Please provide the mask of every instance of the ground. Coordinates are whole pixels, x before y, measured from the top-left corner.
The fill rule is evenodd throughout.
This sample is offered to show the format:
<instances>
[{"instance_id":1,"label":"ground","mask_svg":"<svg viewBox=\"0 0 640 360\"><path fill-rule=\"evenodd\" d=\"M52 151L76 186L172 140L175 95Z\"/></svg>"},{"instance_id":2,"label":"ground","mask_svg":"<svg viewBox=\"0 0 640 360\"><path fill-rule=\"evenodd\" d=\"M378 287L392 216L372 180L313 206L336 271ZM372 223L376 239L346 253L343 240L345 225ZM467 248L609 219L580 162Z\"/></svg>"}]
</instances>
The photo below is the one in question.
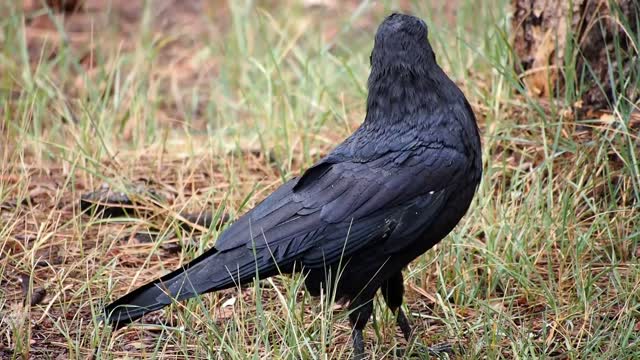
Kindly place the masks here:
<instances>
[{"instance_id":1,"label":"ground","mask_svg":"<svg viewBox=\"0 0 640 360\"><path fill-rule=\"evenodd\" d=\"M630 104L622 97L605 109L579 109L579 86L557 99L535 98L522 87L514 73L509 41L509 8L506 0L430 2L410 1L159 1L87 0L74 12L43 8L40 1L2 2L0 10L0 64L0 358L344 358L350 354L350 330L345 311L329 297L313 298L306 294L300 277L279 277L176 305L116 332L97 319L104 304L193 258L215 242L218 228L185 230L177 226L180 213L205 209L234 218L256 204L285 180L297 175L356 128L364 117L369 54L376 25L392 10L410 11L426 19L439 63L466 93L478 118L483 140L484 178L471 209L452 234L406 269L407 311L416 329L416 338L406 345L384 306L376 306L375 325L366 327L366 347L372 358L394 358L396 348L407 348L414 357L427 357L423 346L446 343L457 349L450 357L466 359L493 358L638 358L640 326L640 171L638 166L640 118L637 104ZM134 216L107 218L79 209L80 196L104 184L115 189L131 189L131 184L158 192L159 201L139 193L142 210Z\"/></svg>"}]
</instances>

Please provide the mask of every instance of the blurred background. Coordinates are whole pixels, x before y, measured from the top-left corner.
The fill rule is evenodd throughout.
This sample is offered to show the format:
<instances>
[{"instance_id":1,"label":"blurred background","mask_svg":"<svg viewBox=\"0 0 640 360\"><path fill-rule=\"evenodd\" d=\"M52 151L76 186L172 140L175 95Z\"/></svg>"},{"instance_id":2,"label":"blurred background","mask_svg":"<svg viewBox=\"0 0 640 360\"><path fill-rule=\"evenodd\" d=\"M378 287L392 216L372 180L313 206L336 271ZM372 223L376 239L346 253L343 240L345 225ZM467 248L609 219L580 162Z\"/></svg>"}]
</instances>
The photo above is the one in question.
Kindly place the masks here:
<instances>
[{"instance_id":1,"label":"blurred background","mask_svg":"<svg viewBox=\"0 0 640 360\"><path fill-rule=\"evenodd\" d=\"M344 358L350 354L350 328L344 312L329 298L309 299L299 277L272 279L245 289L232 289L173 307L144 320L148 325L113 331L100 325L96 317L107 302L196 256L214 243L221 226L253 206L283 182L301 172L355 130L364 118L370 52L376 27L392 10L413 14L426 20L438 63L463 90L476 113L483 140L484 178L471 210L447 239L411 264L406 272L407 308L418 335L414 343L404 343L389 312L377 306L375 326L366 328L367 350L376 358L394 358L396 347L405 347L417 357L424 356L424 346L447 342L459 350L451 358L640 358L640 266L640 202L638 73L639 5L634 1L581 0L552 2L535 0L363 1L350 0L224 1L25 0L0 2L0 358ZM123 198L137 210L112 217L79 206L82 196L101 199L103 189ZM181 214L204 211L215 219L209 224L180 227Z\"/></svg>"}]
</instances>

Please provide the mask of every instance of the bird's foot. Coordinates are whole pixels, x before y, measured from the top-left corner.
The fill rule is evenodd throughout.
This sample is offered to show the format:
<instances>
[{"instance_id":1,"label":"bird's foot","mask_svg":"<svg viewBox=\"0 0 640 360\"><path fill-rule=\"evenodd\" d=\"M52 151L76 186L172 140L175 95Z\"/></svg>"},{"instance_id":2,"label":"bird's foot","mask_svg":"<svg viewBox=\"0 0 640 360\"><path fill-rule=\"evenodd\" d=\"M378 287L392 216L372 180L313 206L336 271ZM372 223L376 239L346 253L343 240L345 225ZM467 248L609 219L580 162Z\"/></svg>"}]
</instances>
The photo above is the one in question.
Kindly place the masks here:
<instances>
[{"instance_id":1,"label":"bird's foot","mask_svg":"<svg viewBox=\"0 0 640 360\"><path fill-rule=\"evenodd\" d=\"M427 347L427 352L432 356L438 356L446 354L451 355L455 354L454 348L451 344L447 343L439 343L441 344L437 344Z\"/></svg>"},{"instance_id":2,"label":"bird's foot","mask_svg":"<svg viewBox=\"0 0 640 360\"><path fill-rule=\"evenodd\" d=\"M447 343L442 343L431 346L427 346L416 344L412 346L408 346L404 348L397 348L395 351L395 356L399 358L415 358L413 357L421 358L427 353L430 357L441 358L441 357L446 358L445 355L455 355L456 351L452 345Z\"/></svg>"}]
</instances>

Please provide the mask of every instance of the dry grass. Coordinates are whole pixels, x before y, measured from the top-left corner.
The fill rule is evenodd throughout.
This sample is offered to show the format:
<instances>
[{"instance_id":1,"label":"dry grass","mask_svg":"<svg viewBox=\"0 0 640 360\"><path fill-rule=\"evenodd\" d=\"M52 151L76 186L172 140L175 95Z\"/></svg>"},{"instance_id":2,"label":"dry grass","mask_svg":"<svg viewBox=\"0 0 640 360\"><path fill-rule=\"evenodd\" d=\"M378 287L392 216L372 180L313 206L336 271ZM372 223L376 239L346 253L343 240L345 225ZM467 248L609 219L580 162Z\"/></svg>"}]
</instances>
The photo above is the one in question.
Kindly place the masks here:
<instances>
[{"instance_id":1,"label":"dry grass","mask_svg":"<svg viewBox=\"0 0 640 360\"><path fill-rule=\"evenodd\" d=\"M239 215L335 145L358 125L364 116L368 59L374 28L385 13L399 7L428 18L439 61L466 92L479 117L483 138L486 174L472 209L451 236L407 269L407 306L419 336L409 347L417 357L423 344L454 343L465 349L459 358L638 358L640 325L639 290L640 184L637 104L619 103L602 113L576 114L571 99L555 102L529 98L519 87L510 68L505 1L477 3L460 1L443 6L406 1L377 3L324 1L258 2L252 6L243 2L113 1L86 0L82 11L72 14L53 13L36 5L26 10L11 4L0 4L0 47L0 355L4 358L343 358L350 353L350 330L343 311L329 298L313 299L306 295L300 278L273 278L250 287L211 294L145 318L144 323L113 332L96 321L103 304L191 259L215 242L218 231L185 233L177 226L176 213L205 209ZM79 196L105 182L116 188L140 182L162 194L163 203L143 202L148 211L141 217L104 219L78 210ZM378 305L375 326L367 327L367 346L376 358L393 357L395 347L407 346L396 332L390 313ZM154 233L152 242L135 234Z\"/></svg>"}]
</instances>

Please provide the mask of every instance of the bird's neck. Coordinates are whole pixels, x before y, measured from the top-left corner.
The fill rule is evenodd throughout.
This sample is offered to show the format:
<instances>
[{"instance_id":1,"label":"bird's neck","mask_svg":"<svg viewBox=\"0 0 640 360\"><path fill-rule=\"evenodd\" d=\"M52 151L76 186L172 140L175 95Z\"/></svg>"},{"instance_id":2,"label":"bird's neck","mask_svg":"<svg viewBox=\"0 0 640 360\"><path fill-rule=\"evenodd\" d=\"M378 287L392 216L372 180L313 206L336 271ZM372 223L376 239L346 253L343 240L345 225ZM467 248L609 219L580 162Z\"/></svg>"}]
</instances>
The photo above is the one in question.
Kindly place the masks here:
<instances>
[{"instance_id":1,"label":"bird's neck","mask_svg":"<svg viewBox=\"0 0 640 360\"><path fill-rule=\"evenodd\" d=\"M372 69L369 79L369 92L367 102L367 114L365 120L369 125L392 126L400 122L405 123L413 118L417 121L420 113L433 113L452 97L444 93L449 87L443 86L446 81L450 81L438 66L434 65L429 68L421 67L406 67L402 66ZM411 126L418 126L421 124L407 124Z\"/></svg>"}]
</instances>

